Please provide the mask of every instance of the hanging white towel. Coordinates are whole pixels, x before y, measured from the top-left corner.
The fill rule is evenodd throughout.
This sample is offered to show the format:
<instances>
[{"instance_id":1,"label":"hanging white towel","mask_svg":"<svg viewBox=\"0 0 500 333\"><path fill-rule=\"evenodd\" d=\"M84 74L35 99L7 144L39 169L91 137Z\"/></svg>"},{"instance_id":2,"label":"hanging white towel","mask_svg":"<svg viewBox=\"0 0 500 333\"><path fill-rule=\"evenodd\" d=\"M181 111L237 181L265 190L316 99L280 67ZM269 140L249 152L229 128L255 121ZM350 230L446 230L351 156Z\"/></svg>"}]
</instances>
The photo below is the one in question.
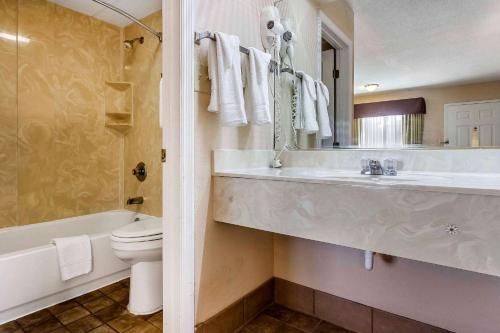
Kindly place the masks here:
<instances>
[{"instance_id":1,"label":"hanging white towel","mask_svg":"<svg viewBox=\"0 0 500 333\"><path fill-rule=\"evenodd\" d=\"M269 104L269 93L268 80L269 66L271 59L271 55L254 48L249 48L249 55L244 62L243 71L243 80L245 89L244 91L246 114L248 121L258 125L272 123Z\"/></svg>"},{"instance_id":2,"label":"hanging white towel","mask_svg":"<svg viewBox=\"0 0 500 333\"><path fill-rule=\"evenodd\" d=\"M316 115L316 99L317 99L315 83L313 79L308 75L301 71L297 71L298 74L302 76L301 83L301 103L302 111L304 119L304 131L308 134L312 134L318 132L319 128Z\"/></svg>"},{"instance_id":3,"label":"hanging white towel","mask_svg":"<svg viewBox=\"0 0 500 333\"><path fill-rule=\"evenodd\" d=\"M211 100L208 109L211 112L219 112L220 121L223 126L243 126L247 124L243 94L243 86L241 74L241 57L239 49L240 43L239 37L219 32L215 33L216 41L209 44L208 58L209 68L209 78L212 84L211 91Z\"/></svg>"},{"instance_id":4,"label":"hanging white towel","mask_svg":"<svg viewBox=\"0 0 500 333\"><path fill-rule=\"evenodd\" d=\"M210 102L208 108L208 112L219 112L219 96L218 91L219 89L218 76L217 55L216 42L209 40L211 39L206 39L208 42L208 53L207 57L208 65L208 77L211 83L211 95Z\"/></svg>"},{"instance_id":5,"label":"hanging white towel","mask_svg":"<svg viewBox=\"0 0 500 333\"><path fill-rule=\"evenodd\" d=\"M91 242L88 235L80 235L82 236L59 238L52 239L52 242L56 247L61 278L64 281L83 275L90 273L92 269L92 259Z\"/></svg>"},{"instance_id":6,"label":"hanging white towel","mask_svg":"<svg viewBox=\"0 0 500 333\"><path fill-rule=\"evenodd\" d=\"M328 112L329 98L329 93L328 89L324 83L320 81L316 81L315 84L316 88L317 100L317 115L319 130L317 133L317 139L326 139L332 137L332 131L330 125L330 121Z\"/></svg>"}]
</instances>

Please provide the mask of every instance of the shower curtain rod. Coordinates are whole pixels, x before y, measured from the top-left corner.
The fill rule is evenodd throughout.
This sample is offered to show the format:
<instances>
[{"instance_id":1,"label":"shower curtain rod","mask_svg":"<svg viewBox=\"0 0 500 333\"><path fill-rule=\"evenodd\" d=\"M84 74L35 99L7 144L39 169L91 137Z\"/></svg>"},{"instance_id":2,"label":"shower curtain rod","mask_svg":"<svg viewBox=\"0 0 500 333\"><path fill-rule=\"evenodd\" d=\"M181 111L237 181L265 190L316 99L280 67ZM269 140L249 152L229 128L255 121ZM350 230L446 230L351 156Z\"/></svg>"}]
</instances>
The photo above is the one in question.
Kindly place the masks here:
<instances>
[{"instance_id":1,"label":"shower curtain rod","mask_svg":"<svg viewBox=\"0 0 500 333\"><path fill-rule=\"evenodd\" d=\"M113 5L101 0L91 0L93 1L116 12L129 19L143 28L147 30L158 38L161 43L162 41L162 33L155 30L147 25L143 23L138 19L128 13L117 7L113 6Z\"/></svg>"}]
</instances>

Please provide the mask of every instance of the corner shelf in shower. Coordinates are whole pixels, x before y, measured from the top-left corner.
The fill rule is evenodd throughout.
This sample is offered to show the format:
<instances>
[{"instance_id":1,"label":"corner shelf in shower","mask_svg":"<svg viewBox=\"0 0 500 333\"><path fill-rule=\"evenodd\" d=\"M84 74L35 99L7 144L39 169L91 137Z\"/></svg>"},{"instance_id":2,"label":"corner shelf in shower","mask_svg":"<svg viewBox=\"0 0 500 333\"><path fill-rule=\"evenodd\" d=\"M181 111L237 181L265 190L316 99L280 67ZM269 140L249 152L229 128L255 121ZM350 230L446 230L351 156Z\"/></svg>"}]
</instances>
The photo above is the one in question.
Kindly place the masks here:
<instances>
[{"instance_id":1,"label":"corner shelf in shower","mask_svg":"<svg viewBox=\"0 0 500 333\"><path fill-rule=\"evenodd\" d=\"M133 126L133 84L130 82L119 82L105 81L105 126L119 131L124 132Z\"/></svg>"}]
</instances>

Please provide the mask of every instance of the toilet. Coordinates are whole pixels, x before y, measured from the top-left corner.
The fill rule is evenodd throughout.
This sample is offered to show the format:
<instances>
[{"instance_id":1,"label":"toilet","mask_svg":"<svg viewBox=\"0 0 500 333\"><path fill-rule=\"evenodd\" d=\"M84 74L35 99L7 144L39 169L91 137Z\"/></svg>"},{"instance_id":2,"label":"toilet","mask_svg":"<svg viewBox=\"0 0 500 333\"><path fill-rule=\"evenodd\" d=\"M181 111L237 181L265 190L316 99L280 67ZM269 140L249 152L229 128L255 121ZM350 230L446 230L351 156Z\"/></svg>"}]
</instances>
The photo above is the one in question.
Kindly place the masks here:
<instances>
[{"instance_id":1,"label":"toilet","mask_svg":"<svg viewBox=\"0 0 500 333\"><path fill-rule=\"evenodd\" d=\"M160 218L149 217L139 221L133 222L111 232L111 245L117 257L131 265L131 270L129 300L128 310L133 314L140 315L150 314L162 310L162 223Z\"/></svg>"}]
</instances>

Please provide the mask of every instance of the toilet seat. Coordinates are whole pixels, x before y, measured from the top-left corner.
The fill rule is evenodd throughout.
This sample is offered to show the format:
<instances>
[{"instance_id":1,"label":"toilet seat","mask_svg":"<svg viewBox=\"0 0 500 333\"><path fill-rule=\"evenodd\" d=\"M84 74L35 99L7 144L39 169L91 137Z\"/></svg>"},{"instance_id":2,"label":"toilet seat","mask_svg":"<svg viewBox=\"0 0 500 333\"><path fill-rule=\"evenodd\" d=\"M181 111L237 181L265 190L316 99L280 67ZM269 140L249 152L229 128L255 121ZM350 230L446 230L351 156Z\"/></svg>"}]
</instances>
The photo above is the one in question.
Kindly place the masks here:
<instances>
[{"instance_id":1,"label":"toilet seat","mask_svg":"<svg viewBox=\"0 0 500 333\"><path fill-rule=\"evenodd\" d=\"M160 235L155 235L140 237L126 238L113 236L112 234L110 237L111 241L122 243L131 243L146 242L158 240L162 240L162 234L158 234Z\"/></svg>"},{"instance_id":2,"label":"toilet seat","mask_svg":"<svg viewBox=\"0 0 500 333\"><path fill-rule=\"evenodd\" d=\"M125 242L120 240L116 240L112 239L111 244L112 249L116 251L122 251L131 252L131 256L138 255L133 253L144 251L148 251L160 249L162 248L162 238L159 239L139 242L137 241Z\"/></svg>"},{"instance_id":3,"label":"toilet seat","mask_svg":"<svg viewBox=\"0 0 500 333\"><path fill-rule=\"evenodd\" d=\"M135 222L134 222L112 231L110 239L114 242L123 243L132 243L147 242L159 240L163 239L162 226L161 219L157 218L150 218Z\"/></svg>"}]
</instances>

